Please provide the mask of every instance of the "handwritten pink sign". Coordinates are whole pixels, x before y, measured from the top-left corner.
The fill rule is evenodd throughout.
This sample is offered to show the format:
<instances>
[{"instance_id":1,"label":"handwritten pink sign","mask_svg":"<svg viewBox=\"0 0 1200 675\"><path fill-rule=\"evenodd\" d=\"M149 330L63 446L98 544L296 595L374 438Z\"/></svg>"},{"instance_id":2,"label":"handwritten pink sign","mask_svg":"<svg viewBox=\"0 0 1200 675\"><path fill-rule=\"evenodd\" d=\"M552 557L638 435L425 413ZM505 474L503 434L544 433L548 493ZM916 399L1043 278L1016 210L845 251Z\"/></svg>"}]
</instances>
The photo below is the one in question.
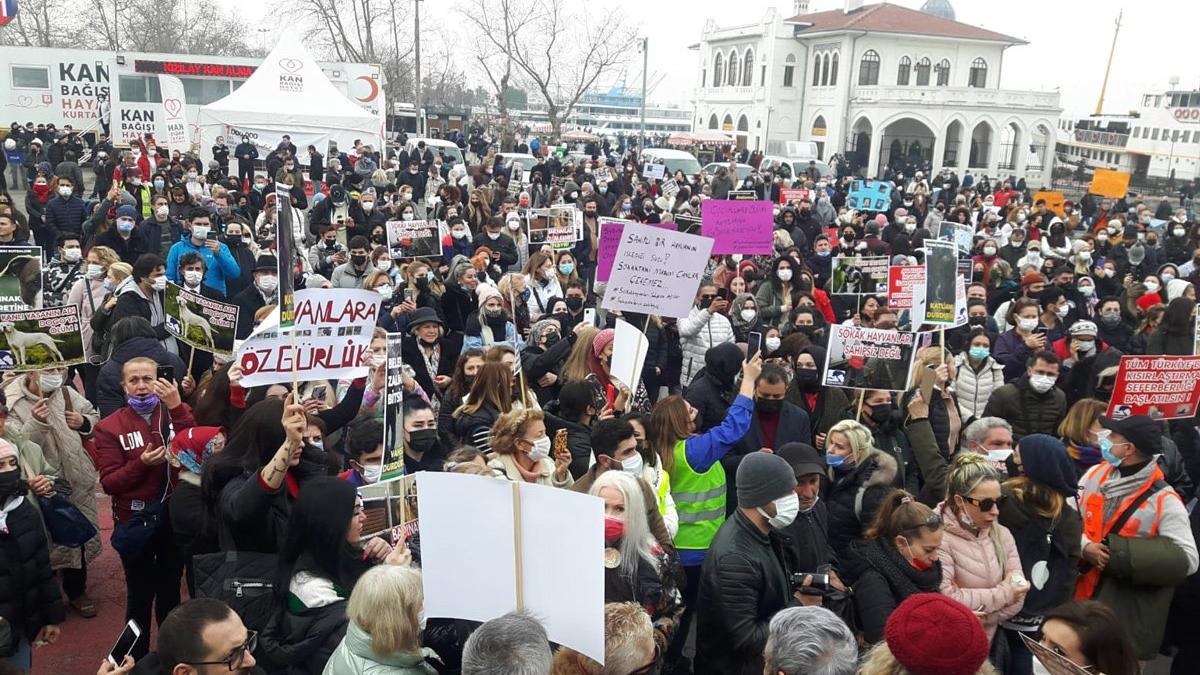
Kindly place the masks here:
<instances>
[{"instance_id":1,"label":"handwritten pink sign","mask_svg":"<svg viewBox=\"0 0 1200 675\"><path fill-rule=\"evenodd\" d=\"M773 204L767 201L738 201L709 199L702 202L702 234L715 240L712 254L762 254L769 255L773 253Z\"/></svg>"}]
</instances>

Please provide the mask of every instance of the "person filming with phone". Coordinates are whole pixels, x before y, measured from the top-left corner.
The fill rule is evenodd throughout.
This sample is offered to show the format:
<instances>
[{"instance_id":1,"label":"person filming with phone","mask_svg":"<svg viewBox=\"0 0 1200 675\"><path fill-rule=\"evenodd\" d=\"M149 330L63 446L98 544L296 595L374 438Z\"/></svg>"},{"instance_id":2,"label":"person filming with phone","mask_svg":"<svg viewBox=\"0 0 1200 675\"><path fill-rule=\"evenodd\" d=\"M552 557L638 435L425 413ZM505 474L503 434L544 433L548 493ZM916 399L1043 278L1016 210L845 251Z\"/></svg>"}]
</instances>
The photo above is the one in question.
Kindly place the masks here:
<instances>
[{"instance_id":1,"label":"person filming with phone","mask_svg":"<svg viewBox=\"0 0 1200 675\"><path fill-rule=\"evenodd\" d=\"M226 281L240 278L241 272L238 264L227 245L218 241L218 232L212 222L212 216L208 210L201 208L194 208L189 214L187 230L168 252L166 263L167 277L176 284L182 283L181 258L188 253L195 253L201 257L204 263L203 284L219 292L224 297L226 293Z\"/></svg>"}]
</instances>

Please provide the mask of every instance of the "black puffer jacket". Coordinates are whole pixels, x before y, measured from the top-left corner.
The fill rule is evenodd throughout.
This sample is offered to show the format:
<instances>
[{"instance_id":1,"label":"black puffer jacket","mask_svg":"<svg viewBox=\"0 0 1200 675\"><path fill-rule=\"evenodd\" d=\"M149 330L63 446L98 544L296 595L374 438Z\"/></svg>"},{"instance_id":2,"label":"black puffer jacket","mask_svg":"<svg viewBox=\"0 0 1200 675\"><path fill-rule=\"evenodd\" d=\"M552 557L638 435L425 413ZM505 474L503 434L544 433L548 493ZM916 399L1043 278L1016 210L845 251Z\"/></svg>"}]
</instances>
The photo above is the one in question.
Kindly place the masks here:
<instances>
[{"instance_id":1,"label":"black puffer jacket","mask_svg":"<svg viewBox=\"0 0 1200 675\"><path fill-rule=\"evenodd\" d=\"M0 617L11 626L11 644L0 644L0 658L11 655L22 636L32 642L43 626L61 624L65 619L65 609L54 573L50 565L48 544L39 512L28 501L34 497L27 494L24 501L6 516L7 533L0 534Z\"/></svg>"},{"instance_id":2,"label":"black puffer jacket","mask_svg":"<svg viewBox=\"0 0 1200 675\"><path fill-rule=\"evenodd\" d=\"M844 559L850 543L854 540L862 538L864 529L873 519L887 491L894 487L901 487L897 484L898 468L895 458L878 450L872 449L860 463L844 471L835 470L833 478L827 485L825 498L829 514L829 541L838 555ZM859 491L862 491L861 507L856 509Z\"/></svg>"},{"instance_id":3,"label":"black puffer jacket","mask_svg":"<svg viewBox=\"0 0 1200 675\"><path fill-rule=\"evenodd\" d=\"M732 343L724 343L713 346L705 354L705 365L703 370L696 374L685 393L685 399L700 412L696 421L697 433L703 433L720 425L727 413L736 395L735 379L741 368L743 357L741 349Z\"/></svg>"},{"instance_id":4,"label":"black puffer jacket","mask_svg":"<svg viewBox=\"0 0 1200 675\"><path fill-rule=\"evenodd\" d=\"M1041 433L1056 436L1059 422L1065 417L1067 410L1066 394L1057 387L1053 387L1043 395L1032 389L1028 375L1023 375L1015 381L998 388L991 396L984 410L983 416L995 416L1006 420L1011 424L1014 442L1018 442L1024 436L1036 433Z\"/></svg>"},{"instance_id":5,"label":"black puffer jacket","mask_svg":"<svg viewBox=\"0 0 1200 675\"><path fill-rule=\"evenodd\" d=\"M274 675L320 675L331 656L345 635L348 622L346 612L347 600L341 600L330 605L294 612L290 609L278 613L261 635L259 651L265 668Z\"/></svg>"},{"instance_id":6,"label":"black puffer jacket","mask_svg":"<svg viewBox=\"0 0 1200 675\"><path fill-rule=\"evenodd\" d=\"M791 545L787 538L773 531L767 535L762 534L739 510L722 525L712 542L702 568L697 604L697 649L694 665L696 675L759 675L764 669L762 654L766 643L771 617L779 610L794 604L789 583L791 569L787 567L785 550Z\"/></svg>"},{"instance_id":7,"label":"black puffer jacket","mask_svg":"<svg viewBox=\"0 0 1200 675\"><path fill-rule=\"evenodd\" d=\"M941 562L935 562L932 568L923 571L915 569L889 542L877 538L855 542L850 546L855 567L850 571L854 576L854 597L855 607L867 642L876 643L883 640L886 621L897 606L909 596L918 593L938 593L942 577Z\"/></svg>"}]
</instances>

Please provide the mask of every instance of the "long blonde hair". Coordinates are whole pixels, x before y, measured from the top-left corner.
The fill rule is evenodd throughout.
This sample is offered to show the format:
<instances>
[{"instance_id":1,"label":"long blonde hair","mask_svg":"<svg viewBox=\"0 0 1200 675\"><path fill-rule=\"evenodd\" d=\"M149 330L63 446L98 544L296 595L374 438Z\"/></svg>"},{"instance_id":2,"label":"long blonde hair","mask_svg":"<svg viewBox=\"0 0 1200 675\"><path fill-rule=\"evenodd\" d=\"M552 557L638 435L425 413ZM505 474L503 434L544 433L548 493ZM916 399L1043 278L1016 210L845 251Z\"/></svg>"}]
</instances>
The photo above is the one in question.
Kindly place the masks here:
<instances>
[{"instance_id":1,"label":"long blonde hair","mask_svg":"<svg viewBox=\"0 0 1200 675\"><path fill-rule=\"evenodd\" d=\"M895 658L886 642L880 642L869 651L858 671L858 675L913 675ZM997 670L986 660L973 675L997 675Z\"/></svg>"},{"instance_id":2,"label":"long blonde hair","mask_svg":"<svg viewBox=\"0 0 1200 675\"><path fill-rule=\"evenodd\" d=\"M651 563L657 570L657 562L651 552L652 540L644 508L644 499L643 494L635 478L623 471L604 471L595 481L589 491L590 495L600 497L600 490L607 487L621 493L626 507L623 519L624 525L624 535L618 546L621 555L620 568L621 575L632 582L636 580L639 558Z\"/></svg>"},{"instance_id":3,"label":"long blonde hair","mask_svg":"<svg viewBox=\"0 0 1200 675\"><path fill-rule=\"evenodd\" d=\"M593 348L593 342L596 335L601 331L597 328L592 326L587 326L579 330L574 345L559 373L563 384L584 381L591 372L588 355Z\"/></svg>"}]
</instances>

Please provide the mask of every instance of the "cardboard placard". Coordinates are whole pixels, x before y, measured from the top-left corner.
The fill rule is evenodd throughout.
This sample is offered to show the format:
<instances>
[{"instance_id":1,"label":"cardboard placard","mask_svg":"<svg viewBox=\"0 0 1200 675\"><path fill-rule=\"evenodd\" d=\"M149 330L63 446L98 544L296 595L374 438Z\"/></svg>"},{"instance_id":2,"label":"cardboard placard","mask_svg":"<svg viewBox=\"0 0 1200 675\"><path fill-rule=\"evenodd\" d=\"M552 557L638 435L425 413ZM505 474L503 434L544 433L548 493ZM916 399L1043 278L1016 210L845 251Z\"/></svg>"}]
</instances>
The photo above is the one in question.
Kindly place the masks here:
<instances>
[{"instance_id":1,"label":"cardboard placard","mask_svg":"<svg viewBox=\"0 0 1200 675\"><path fill-rule=\"evenodd\" d=\"M567 244L579 241L582 237L582 211L568 206L557 206L552 208L531 210L527 212L527 234L529 243L533 245L548 244Z\"/></svg>"},{"instance_id":2,"label":"cardboard placard","mask_svg":"<svg viewBox=\"0 0 1200 675\"><path fill-rule=\"evenodd\" d=\"M780 191L780 204L790 204L797 201L806 200L811 200L811 191L806 188L782 188Z\"/></svg>"},{"instance_id":3,"label":"cardboard placard","mask_svg":"<svg viewBox=\"0 0 1200 675\"><path fill-rule=\"evenodd\" d=\"M417 474L405 475L389 480L384 480L357 488L362 501L365 520L360 537L361 540L378 536L383 537L394 546L410 538L419 531L419 500L417 496L417 482L426 472L418 472Z\"/></svg>"},{"instance_id":4,"label":"cardboard placard","mask_svg":"<svg viewBox=\"0 0 1200 675\"><path fill-rule=\"evenodd\" d=\"M1122 198L1127 194L1131 177L1129 173L1097 168L1095 172L1088 191L1093 194L1113 198Z\"/></svg>"},{"instance_id":5,"label":"cardboard placard","mask_svg":"<svg viewBox=\"0 0 1200 675\"><path fill-rule=\"evenodd\" d=\"M0 370L33 371L47 368L76 365L84 362L79 306L69 305L31 310L8 312L0 312Z\"/></svg>"},{"instance_id":6,"label":"cardboard placard","mask_svg":"<svg viewBox=\"0 0 1200 675\"><path fill-rule=\"evenodd\" d=\"M664 164L646 164L643 168L643 172L642 176L645 178L656 179L661 181L665 176L666 168Z\"/></svg>"},{"instance_id":7,"label":"cardboard placard","mask_svg":"<svg viewBox=\"0 0 1200 675\"><path fill-rule=\"evenodd\" d=\"M1058 191L1039 191L1034 193L1032 202L1035 206L1039 200L1045 200L1047 209L1053 212L1060 217L1065 217L1065 212L1064 207L1065 197L1063 193Z\"/></svg>"},{"instance_id":8,"label":"cardboard placard","mask_svg":"<svg viewBox=\"0 0 1200 675\"><path fill-rule=\"evenodd\" d=\"M179 340L194 348L228 357L233 355L235 333L239 309L237 305L216 301L185 289L173 283L168 283L164 298L165 324L167 330Z\"/></svg>"},{"instance_id":9,"label":"cardboard placard","mask_svg":"<svg viewBox=\"0 0 1200 675\"><path fill-rule=\"evenodd\" d=\"M1106 416L1117 420L1132 416L1147 416L1154 419L1180 419L1194 416L1200 399L1200 356L1122 356Z\"/></svg>"},{"instance_id":10,"label":"cardboard placard","mask_svg":"<svg viewBox=\"0 0 1200 675\"><path fill-rule=\"evenodd\" d=\"M610 218L598 218L599 231L597 237L597 263L595 281L600 282L608 282L612 268L625 224L638 224L634 221ZM671 229L671 223L647 223L647 225L658 227L662 229Z\"/></svg>"},{"instance_id":11,"label":"cardboard placard","mask_svg":"<svg viewBox=\"0 0 1200 675\"><path fill-rule=\"evenodd\" d=\"M829 327L829 346L826 356L824 386L902 391L908 388L910 370L915 350L915 333L865 328L836 324Z\"/></svg>"},{"instance_id":12,"label":"cardboard placard","mask_svg":"<svg viewBox=\"0 0 1200 675\"><path fill-rule=\"evenodd\" d=\"M385 225L390 257L394 259L408 260L426 257L441 257L443 253L443 242L438 222L431 220L390 220Z\"/></svg>"},{"instance_id":13,"label":"cardboard placard","mask_svg":"<svg viewBox=\"0 0 1200 675\"><path fill-rule=\"evenodd\" d=\"M958 223L944 219L938 224L937 240L954 242L962 255L970 255L973 248L973 241L975 232L974 226L969 223Z\"/></svg>"},{"instance_id":14,"label":"cardboard placard","mask_svg":"<svg viewBox=\"0 0 1200 675\"><path fill-rule=\"evenodd\" d=\"M909 310L913 308L914 289L918 286L923 286L925 281L925 267L921 265L903 265L889 267L888 289L888 306L895 311Z\"/></svg>"},{"instance_id":15,"label":"cardboard placard","mask_svg":"<svg viewBox=\"0 0 1200 675\"><path fill-rule=\"evenodd\" d=\"M915 289L913 304L914 314L913 323L914 327L921 323L950 326L955 325L956 313L956 296L959 277L957 273L957 246L952 242L925 240L925 283Z\"/></svg>"},{"instance_id":16,"label":"cardboard placard","mask_svg":"<svg viewBox=\"0 0 1200 675\"><path fill-rule=\"evenodd\" d=\"M828 291L832 294L879 295L887 291L889 268L889 258L885 256L837 256L832 259L831 272Z\"/></svg>"},{"instance_id":17,"label":"cardboard placard","mask_svg":"<svg viewBox=\"0 0 1200 675\"><path fill-rule=\"evenodd\" d=\"M619 318L616 323L612 357L610 365L610 371L612 378L625 385L632 391L636 391L637 384L640 380L649 345L647 337L639 330L631 324Z\"/></svg>"},{"instance_id":18,"label":"cardboard placard","mask_svg":"<svg viewBox=\"0 0 1200 675\"><path fill-rule=\"evenodd\" d=\"M753 201L758 200L758 196L756 192L752 190L732 190L727 193L727 199L734 201Z\"/></svg>"},{"instance_id":19,"label":"cardboard placard","mask_svg":"<svg viewBox=\"0 0 1200 675\"><path fill-rule=\"evenodd\" d=\"M403 385L402 333L387 333L386 376L384 398L384 431L380 481L392 480L404 475L404 462L402 412L404 390Z\"/></svg>"},{"instance_id":20,"label":"cardboard placard","mask_svg":"<svg viewBox=\"0 0 1200 675\"><path fill-rule=\"evenodd\" d=\"M624 227L602 303L602 308L672 317L686 316L692 307L713 246L713 239L640 224L628 223Z\"/></svg>"},{"instance_id":21,"label":"cardboard placard","mask_svg":"<svg viewBox=\"0 0 1200 675\"><path fill-rule=\"evenodd\" d=\"M773 207L768 201L750 201L707 199L701 203L702 230L704 236L714 238L713 254L752 254L769 255L773 254Z\"/></svg>"},{"instance_id":22,"label":"cardboard placard","mask_svg":"<svg viewBox=\"0 0 1200 675\"><path fill-rule=\"evenodd\" d=\"M286 330L294 325L296 308L294 276L294 269L296 261L295 240L293 229L290 190L286 184L276 183L276 206L277 220L276 243L279 274L277 292L280 318L278 326Z\"/></svg>"},{"instance_id":23,"label":"cardboard placard","mask_svg":"<svg viewBox=\"0 0 1200 675\"><path fill-rule=\"evenodd\" d=\"M886 211L890 209L892 188L891 184L883 181L869 180L854 180L851 184L851 190L846 202L848 208L864 211Z\"/></svg>"}]
</instances>

